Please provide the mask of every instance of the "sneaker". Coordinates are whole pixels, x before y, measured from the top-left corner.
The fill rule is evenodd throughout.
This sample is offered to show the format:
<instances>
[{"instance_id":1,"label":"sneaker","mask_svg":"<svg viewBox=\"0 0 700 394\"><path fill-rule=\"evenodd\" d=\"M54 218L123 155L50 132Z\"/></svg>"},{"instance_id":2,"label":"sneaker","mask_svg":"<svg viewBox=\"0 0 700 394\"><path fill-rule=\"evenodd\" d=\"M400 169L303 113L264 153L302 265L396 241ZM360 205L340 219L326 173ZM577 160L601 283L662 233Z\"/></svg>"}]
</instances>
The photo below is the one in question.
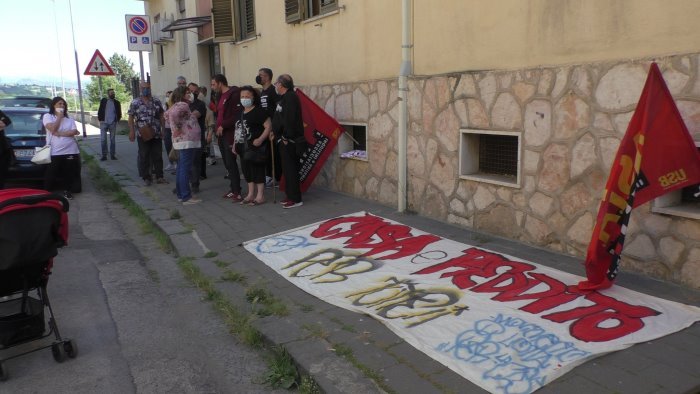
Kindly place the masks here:
<instances>
[{"instance_id":1,"label":"sneaker","mask_svg":"<svg viewBox=\"0 0 700 394\"><path fill-rule=\"evenodd\" d=\"M111 155L111 160L117 160L117 157L115 155Z\"/></svg>"},{"instance_id":2,"label":"sneaker","mask_svg":"<svg viewBox=\"0 0 700 394\"><path fill-rule=\"evenodd\" d=\"M169 182L163 178L157 178L156 183L159 184L168 184Z\"/></svg>"},{"instance_id":3,"label":"sneaker","mask_svg":"<svg viewBox=\"0 0 700 394\"><path fill-rule=\"evenodd\" d=\"M293 202L294 201L292 201L288 199L283 199L285 200L281 200L280 203L281 205L285 205L285 204Z\"/></svg>"},{"instance_id":4,"label":"sneaker","mask_svg":"<svg viewBox=\"0 0 700 394\"><path fill-rule=\"evenodd\" d=\"M147 186L151 186L152 184L152 183L151 179L147 178L144 178L143 181L144 181L144 185Z\"/></svg>"},{"instance_id":5,"label":"sneaker","mask_svg":"<svg viewBox=\"0 0 700 394\"><path fill-rule=\"evenodd\" d=\"M232 192L227 192L226 194L221 197L227 199L228 199L232 198L235 194Z\"/></svg>"},{"instance_id":6,"label":"sneaker","mask_svg":"<svg viewBox=\"0 0 700 394\"><path fill-rule=\"evenodd\" d=\"M274 184L273 181L274 180L270 177L266 177L265 186L265 188L272 188Z\"/></svg>"},{"instance_id":7,"label":"sneaker","mask_svg":"<svg viewBox=\"0 0 700 394\"><path fill-rule=\"evenodd\" d=\"M72 200L73 199L73 195L72 194L70 191L64 191L64 197L69 200Z\"/></svg>"},{"instance_id":8,"label":"sneaker","mask_svg":"<svg viewBox=\"0 0 700 394\"><path fill-rule=\"evenodd\" d=\"M300 201L300 202L287 201L287 202L283 204L283 208L286 209L294 208L299 207L303 205L303 202Z\"/></svg>"},{"instance_id":9,"label":"sneaker","mask_svg":"<svg viewBox=\"0 0 700 394\"><path fill-rule=\"evenodd\" d=\"M175 169L175 168L171 162L170 164L163 169L166 171L170 171Z\"/></svg>"},{"instance_id":10,"label":"sneaker","mask_svg":"<svg viewBox=\"0 0 700 394\"><path fill-rule=\"evenodd\" d=\"M242 198L241 194L233 194L233 196L231 198L232 201L235 202L239 202L243 200L243 196Z\"/></svg>"},{"instance_id":11,"label":"sneaker","mask_svg":"<svg viewBox=\"0 0 700 394\"><path fill-rule=\"evenodd\" d=\"M182 204L185 205L193 205L202 202L202 200L197 198L191 197L193 198L188 199L188 200L183 202Z\"/></svg>"},{"instance_id":12,"label":"sneaker","mask_svg":"<svg viewBox=\"0 0 700 394\"><path fill-rule=\"evenodd\" d=\"M102 156L100 160L101 161L106 161L107 159L107 157L106 156Z\"/></svg>"}]
</instances>

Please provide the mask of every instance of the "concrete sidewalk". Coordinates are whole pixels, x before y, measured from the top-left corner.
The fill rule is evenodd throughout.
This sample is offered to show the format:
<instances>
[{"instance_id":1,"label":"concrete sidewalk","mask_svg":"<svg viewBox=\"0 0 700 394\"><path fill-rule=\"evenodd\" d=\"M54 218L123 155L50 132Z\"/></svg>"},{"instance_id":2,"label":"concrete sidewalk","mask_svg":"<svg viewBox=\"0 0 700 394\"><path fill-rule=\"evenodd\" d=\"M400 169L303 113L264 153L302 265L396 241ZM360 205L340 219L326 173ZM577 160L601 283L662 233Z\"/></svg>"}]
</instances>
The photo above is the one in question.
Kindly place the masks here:
<instances>
[{"instance_id":1,"label":"concrete sidewalk","mask_svg":"<svg viewBox=\"0 0 700 394\"><path fill-rule=\"evenodd\" d=\"M325 392L365 393L383 391L356 366L375 371L383 380L384 387L398 393L431 393L435 392L482 393L482 389L415 349L372 318L332 306L302 291L249 254L240 244L245 241L302 226L332 217L364 210L443 237L515 256L564 271L584 275L581 260L493 236L464 229L415 215L397 213L394 208L313 187L304 195L304 207L286 210L272 201L285 198L283 193L266 190L267 203L261 206L242 206L220 197L227 191L228 181L224 179L224 168L220 159L216 166L207 166L208 179L201 181L200 205L182 206L173 194L174 176L165 173L171 184L143 186L136 169L136 145L123 136L117 136L117 160L98 162L170 237L180 256L190 256L206 275L217 281L224 271L213 260L231 262L230 269L245 274L250 284L262 280L273 294L288 303L290 314L284 317L271 316L259 320L256 326L270 342L283 345L301 367L311 374ZM595 359L577 368L538 391L544 393L700 393L700 324L695 324L686 330ZM624 272L617 282L621 286L669 300L700 306L700 292L630 273ZM221 282L216 285L236 305L246 305L244 287L228 282ZM98 159L101 155L98 129L88 126L88 137L81 142L83 150ZM334 352L333 344L341 344L351 349L357 362L353 365ZM169 219L172 211L178 211L182 217L178 220ZM214 259L203 257L209 250L218 253Z\"/></svg>"}]
</instances>

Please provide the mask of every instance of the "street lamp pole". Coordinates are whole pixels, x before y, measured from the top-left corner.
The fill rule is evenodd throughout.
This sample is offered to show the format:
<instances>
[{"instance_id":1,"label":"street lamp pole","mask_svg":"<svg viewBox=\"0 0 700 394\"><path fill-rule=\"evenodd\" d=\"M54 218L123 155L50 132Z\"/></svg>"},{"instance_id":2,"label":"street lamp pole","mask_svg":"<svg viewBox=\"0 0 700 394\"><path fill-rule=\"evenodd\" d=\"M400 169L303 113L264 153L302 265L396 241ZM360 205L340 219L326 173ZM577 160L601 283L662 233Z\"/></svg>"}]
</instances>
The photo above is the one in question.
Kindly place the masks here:
<instances>
[{"instance_id":1,"label":"street lamp pole","mask_svg":"<svg viewBox=\"0 0 700 394\"><path fill-rule=\"evenodd\" d=\"M83 138L87 137L83 104L81 83L80 74L80 70L78 60L78 55L76 46L75 41L75 36L73 24L73 18L71 0L68 0L69 6L73 44L74 49L76 70L78 85L78 90L80 106L81 118L82 130Z\"/></svg>"}]
</instances>

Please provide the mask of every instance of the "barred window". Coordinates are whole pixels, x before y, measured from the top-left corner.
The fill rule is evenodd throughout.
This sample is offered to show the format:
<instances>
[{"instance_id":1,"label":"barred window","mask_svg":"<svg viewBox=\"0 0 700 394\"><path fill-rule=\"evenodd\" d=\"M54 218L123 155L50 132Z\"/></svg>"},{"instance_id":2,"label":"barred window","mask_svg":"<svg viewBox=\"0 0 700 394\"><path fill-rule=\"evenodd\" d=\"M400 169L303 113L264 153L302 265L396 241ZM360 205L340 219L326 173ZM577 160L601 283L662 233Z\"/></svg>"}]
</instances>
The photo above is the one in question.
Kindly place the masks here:
<instances>
[{"instance_id":1,"label":"barred window","mask_svg":"<svg viewBox=\"0 0 700 394\"><path fill-rule=\"evenodd\" d=\"M520 132L514 132L468 129L460 129L459 171L460 178L513 187L520 187L521 147Z\"/></svg>"}]
</instances>

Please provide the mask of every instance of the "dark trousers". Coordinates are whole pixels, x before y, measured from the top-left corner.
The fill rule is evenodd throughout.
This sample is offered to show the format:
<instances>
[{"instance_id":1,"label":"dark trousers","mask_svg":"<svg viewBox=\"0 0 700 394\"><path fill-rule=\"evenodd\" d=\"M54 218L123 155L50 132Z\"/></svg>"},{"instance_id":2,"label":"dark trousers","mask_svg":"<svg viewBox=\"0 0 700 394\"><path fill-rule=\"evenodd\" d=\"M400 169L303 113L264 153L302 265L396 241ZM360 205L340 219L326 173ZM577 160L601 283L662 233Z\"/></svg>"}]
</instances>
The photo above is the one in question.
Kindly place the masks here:
<instances>
[{"instance_id":1,"label":"dark trousers","mask_svg":"<svg viewBox=\"0 0 700 394\"><path fill-rule=\"evenodd\" d=\"M223 157L225 165L228 171L229 178L230 184L230 191L236 194L241 194L241 188L239 167L237 161L237 155L233 154L231 149L232 147L224 142L224 148L222 152Z\"/></svg>"},{"instance_id":2,"label":"dark trousers","mask_svg":"<svg viewBox=\"0 0 700 394\"><path fill-rule=\"evenodd\" d=\"M44 181L44 189L48 191L52 190L58 176L62 178L64 190L70 191L80 170L80 158L79 154L70 154L68 155L63 155L51 156L51 163L48 164L46 169Z\"/></svg>"},{"instance_id":3,"label":"dark trousers","mask_svg":"<svg viewBox=\"0 0 700 394\"><path fill-rule=\"evenodd\" d=\"M8 170L11 162L11 158L10 153L6 150L3 151L1 147L0 150L0 164L0 189L4 188Z\"/></svg>"},{"instance_id":4,"label":"dark trousers","mask_svg":"<svg viewBox=\"0 0 700 394\"><path fill-rule=\"evenodd\" d=\"M299 158L296 153L296 146L292 143L287 143L286 146L283 142L279 142L276 147L279 149L282 163L282 169L285 179L285 191L288 200L295 202L301 202L302 200L299 176Z\"/></svg>"},{"instance_id":5,"label":"dark trousers","mask_svg":"<svg viewBox=\"0 0 700 394\"><path fill-rule=\"evenodd\" d=\"M171 128L164 128L164 135L163 142L165 146L165 149L166 155L169 155L173 147L172 138L172 132Z\"/></svg>"},{"instance_id":6,"label":"dark trousers","mask_svg":"<svg viewBox=\"0 0 700 394\"><path fill-rule=\"evenodd\" d=\"M202 162L204 157L201 148L193 148L193 153L191 161L192 161L191 166L190 182L193 186L197 187L199 186L202 170Z\"/></svg>"},{"instance_id":7,"label":"dark trousers","mask_svg":"<svg viewBox=\"0 0 700 394\"><path fill-rule=\"evenodd\" d=\"M160 138L154 138L148 141L143 141L141 137L137 137L138 151L138 168L139 176L143 179L151 179L151 169L157 178L163 178L163 162L162 155L163 143Z\"/></svg>"}]
</instances>

